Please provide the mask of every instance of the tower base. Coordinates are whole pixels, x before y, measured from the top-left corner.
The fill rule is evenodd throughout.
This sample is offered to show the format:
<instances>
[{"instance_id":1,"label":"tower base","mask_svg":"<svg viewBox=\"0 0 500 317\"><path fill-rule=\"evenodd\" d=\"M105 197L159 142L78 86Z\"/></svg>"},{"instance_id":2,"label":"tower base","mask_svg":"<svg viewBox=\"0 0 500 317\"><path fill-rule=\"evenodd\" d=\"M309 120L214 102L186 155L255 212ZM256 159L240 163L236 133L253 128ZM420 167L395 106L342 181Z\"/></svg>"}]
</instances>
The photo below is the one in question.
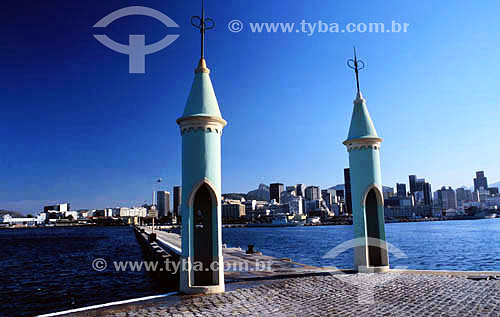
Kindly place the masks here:
<instances>
[{"instance_id":1,"label":"tower base","mask_svg":"<svg viewBox=\"0 0 500 317\"><path fill-rule=\"evenodd\" d=\"M375 267L365 266L359 266L358 265L357 270L359 273L382 273L387 272L391 269L390 268L389 266L379 266Z\"/></svg>"},{"instance_id":2,"label":"tower base","mask_svg":"<svg viewBox=\"0 0 500 317\"><path fill-rule=\"evenodd\" d=\"M180 274L179 283L180 281L179 290L180 292L186 294L213 294L226 292L225 291L224 274L223 257L215 257L220 269L213 274L218 274L218 278L219 284L215 285L192 285L194 280L194 272L191 257L185 257L181 256Z\"/></svg>"}]
</instances>

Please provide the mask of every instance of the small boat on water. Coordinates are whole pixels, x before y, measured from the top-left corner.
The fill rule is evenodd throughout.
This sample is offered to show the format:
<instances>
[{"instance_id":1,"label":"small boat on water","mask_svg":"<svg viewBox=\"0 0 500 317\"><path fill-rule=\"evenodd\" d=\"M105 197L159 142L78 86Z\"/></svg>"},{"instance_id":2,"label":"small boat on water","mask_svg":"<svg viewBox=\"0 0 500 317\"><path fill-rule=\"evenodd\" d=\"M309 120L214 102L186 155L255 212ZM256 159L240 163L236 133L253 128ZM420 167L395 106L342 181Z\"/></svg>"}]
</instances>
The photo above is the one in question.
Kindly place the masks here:
<instances>
[{"instance_id":1,"label":"small boat on water","mask_svg":"<svg viewBox=\"0 0 500 317\"><path fill-rule=\"evenodd\" d=\"M305 224L304 223L297 221L289 221L287 217L285 216L274 216L271 222L265 223L251 223L247 224L247 227L293 227L302 226Z\"/></svg>"}]
</instances>

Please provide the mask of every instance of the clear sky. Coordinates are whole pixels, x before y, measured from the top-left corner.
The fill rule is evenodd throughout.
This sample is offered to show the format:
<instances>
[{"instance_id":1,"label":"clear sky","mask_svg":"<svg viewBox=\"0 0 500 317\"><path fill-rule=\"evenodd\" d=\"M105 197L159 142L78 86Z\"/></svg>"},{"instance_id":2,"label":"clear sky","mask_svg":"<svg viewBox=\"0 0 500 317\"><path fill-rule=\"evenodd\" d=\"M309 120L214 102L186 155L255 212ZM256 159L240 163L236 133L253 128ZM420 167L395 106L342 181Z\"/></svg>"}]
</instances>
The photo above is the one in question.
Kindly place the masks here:
<instances>
[{"instance_id":1,"label":"clear sky","mask_svg":"<svg viewBox=\"0 0 500 317\"><path fill-rule=\"evenodd\" d=\"M281 182L288 184L302 183L329 187L343 182L343 168L348 166L348 155L342 143L347 135L355 92L354 74L346 65L354 44L367 67L361 73L361 88L379 135L384 138L381 151L383 184L393 186L397 182L408 182L408 174L426 177L435 190L442 186L471 186L475 170L484 170L491 183L500 181L499 148L499 29L497 23L500 1L328 1L322 0L300 1L246 1L206 0L207 15L216 20L216 28L207 34L206 55L222 115L228 122L222 137L222 192L247 192L262 183ZM137 205L150 200L152 190L181 184L181 138L175 120L181 116L191 85L199 55L199 34L190 24L190 16L200 14L200 1L169 0L145 1L37 1L7 0L2 3L0 101L0 207L34 213L50 202L70 202L74 209ZM298 24L303 20L311 24L320 20L345 27L346 23L397 22L410 24L407 33L316 33L310 36L302 32L252 33L248 22L286 22ZM154 43L168 34L180 34L179 38L165 50L146 56L146 74L128 74L128 56L110 50L96 40L92 34L105 34L117 42L128 44L128 34L146 34L146 43ZM91 27L106 15L120 8L138 4L161 11L175 21L181 28L168 28L152 17L130 16L116 20L101 32ZM228 23L234 19L242 20L245 29L238 33L229 32ZM161 186L154 185L159 176L166 182Z\"/></svg>"}]
</instances>

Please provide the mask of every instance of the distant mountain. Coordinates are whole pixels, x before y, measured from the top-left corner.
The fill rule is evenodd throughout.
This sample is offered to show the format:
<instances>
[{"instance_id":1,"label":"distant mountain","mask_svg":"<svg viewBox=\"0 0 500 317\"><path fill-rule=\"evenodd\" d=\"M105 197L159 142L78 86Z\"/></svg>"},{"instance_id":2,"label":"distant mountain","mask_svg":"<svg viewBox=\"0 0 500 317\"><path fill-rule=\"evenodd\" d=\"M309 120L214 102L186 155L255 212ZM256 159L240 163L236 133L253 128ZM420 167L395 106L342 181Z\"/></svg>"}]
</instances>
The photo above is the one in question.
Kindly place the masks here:
<instances>
[{"instance_id":1,"label":"distant mountain","mask_svg":"<svg viewBox=\"0 0 500 317\"><path fill-rule=\"evenodd\" d=\"M260 184L258 189L248 192L245 199L250 200L269 201L270 199L270 191L268 186L264 184Z\"/></svg>"},{"instance_id":2,"label":"distant mountain","mask_svg":"<svg viewBox=\"0 0 500 317\"><path fill-rule=\"evenodd\" d=\"M221 195L225 198L223 199L237 200L241 200L243 197L246 201L246 197L247 195L243 193L226 193Z\"/></svg>"},{"instance_id":3,"label":"distant mountain","mask_svg":"<svg viewBox=\"0 0 500 317\"><path fill-rule=\"evenodd\" d=\"M8 214L14 218L21 218L26 216L20 212L16 211L2 210L0 208L0 216L2 216L6 214Z\"/></svg>"},{"instance_id":4,"label":"distant mountain","mask_svg":"<svg viewBox=\"0 0 500 317\"><path fill-rule=\"evenodd\" d=\"M333 186L327 189L338 190L345 190L345 185L343 184L339 184L335 186Z\"/></svg>"}]
</instances>

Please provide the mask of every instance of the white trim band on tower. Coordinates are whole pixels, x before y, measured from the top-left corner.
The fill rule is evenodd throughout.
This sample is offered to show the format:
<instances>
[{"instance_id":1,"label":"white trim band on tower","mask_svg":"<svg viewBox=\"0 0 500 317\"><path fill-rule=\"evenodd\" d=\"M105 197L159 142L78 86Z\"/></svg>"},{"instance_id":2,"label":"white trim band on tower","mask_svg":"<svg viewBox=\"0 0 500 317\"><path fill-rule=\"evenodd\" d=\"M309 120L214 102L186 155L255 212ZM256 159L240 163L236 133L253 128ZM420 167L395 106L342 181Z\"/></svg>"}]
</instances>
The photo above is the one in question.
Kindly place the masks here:
<instances>
[{"instance_id":1,"label":"white trim band on tower","mask_svg":"<svg viewBox=\"0 0 500 317\"><path fill-rule=\"evenodd\" d=\"M363 149L363 148L370 149L378 150L380 149L380 145L384 139L380 138L359 138L357 139L353 139L344 141L343 143L347 148L348 152L352 151L350 150Z\"/></svg>"},{"instance_id":2,"label":"white trim band on tower","mask_svg":"<svg viewBox=\"0 0 500 317\"><path fill-rule=\"evenodd\" d=\"M215 132L222 135L222 129L226 126L227 122L223 119L218 117L210 116L188 116L186 117L182 117L176 120L179 125L181 131L181 135L188 131L193 131L200 130L208 132Z\"/></svg>"}]
</instances>

